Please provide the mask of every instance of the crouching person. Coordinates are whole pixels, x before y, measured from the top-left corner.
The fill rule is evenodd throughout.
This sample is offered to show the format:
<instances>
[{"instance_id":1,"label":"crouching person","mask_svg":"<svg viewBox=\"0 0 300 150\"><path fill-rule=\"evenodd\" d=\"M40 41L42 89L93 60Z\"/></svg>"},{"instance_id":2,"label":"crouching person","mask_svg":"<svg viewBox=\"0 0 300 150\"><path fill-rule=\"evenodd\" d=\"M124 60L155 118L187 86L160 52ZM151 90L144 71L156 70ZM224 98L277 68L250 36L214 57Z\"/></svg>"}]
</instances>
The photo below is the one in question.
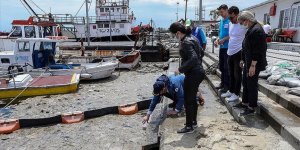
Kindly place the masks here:
<instances>
[{"instance_id":1,"label":"crouching person","mask_svg":"<svg viewBox=\"0 0 300 150\"><path fill-rule=\"evenodd\" d=\"M170 75L172 76L161 75L156 81L153 86L153 93L154 97L151 101L147 114L143 119L143 123L147 123L149 119L156 106L161 100L162 97L165 96L174 101L173 102L168 106L174 109L168 111L168 115L176 115L181 112L184 104L184 92L183 87L185 75ZM199 93L196 99L199 103L200 105L204 105L204 100L201 94Z\"/></svg>"}]
</instances>

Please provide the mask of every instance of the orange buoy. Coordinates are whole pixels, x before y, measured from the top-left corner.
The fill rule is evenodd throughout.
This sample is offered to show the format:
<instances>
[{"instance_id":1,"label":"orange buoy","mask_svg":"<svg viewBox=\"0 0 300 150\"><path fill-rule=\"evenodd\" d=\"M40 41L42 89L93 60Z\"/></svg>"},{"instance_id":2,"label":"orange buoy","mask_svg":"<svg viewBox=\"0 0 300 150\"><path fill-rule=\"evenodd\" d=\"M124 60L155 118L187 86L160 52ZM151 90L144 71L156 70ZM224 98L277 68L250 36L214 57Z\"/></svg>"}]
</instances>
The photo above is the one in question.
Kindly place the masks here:
<instances>
[{"instance_id":1,"label":"orange buoy","mask_svg":"<svg viewBox=\"0 0 300 150\"><path fill-rule=\"evenodd\" d=\"M119 106L118 109L120 115L132 115L138 112L138 107L137 103L132 103L134 104L123 105Z\"/></svg>"},{"instance_id":2,"label":"orange buoy","mask_svg":"<svg viewBox=\"0 0 300 150\"><path fill-rule=\"evenodd\" d=\"M75 111L77 112L69 113L65 113L61 115L62 117L62 122L65 124L69 124L76 123L80 122L84 120L84 113L81 111Z\"/></svg>"},{"instance_id":3,"label":"orange buoy","mask_svg":"<svg viewBox=\"0 0 300 150\"><path fill-rule=\"evenodd\" d=\"M20 127L19 120L17 119L10 119L6 120L0 120L0 134L8 134L13 132L19 129L20 129Z\"/></svg>"}]
</instances>

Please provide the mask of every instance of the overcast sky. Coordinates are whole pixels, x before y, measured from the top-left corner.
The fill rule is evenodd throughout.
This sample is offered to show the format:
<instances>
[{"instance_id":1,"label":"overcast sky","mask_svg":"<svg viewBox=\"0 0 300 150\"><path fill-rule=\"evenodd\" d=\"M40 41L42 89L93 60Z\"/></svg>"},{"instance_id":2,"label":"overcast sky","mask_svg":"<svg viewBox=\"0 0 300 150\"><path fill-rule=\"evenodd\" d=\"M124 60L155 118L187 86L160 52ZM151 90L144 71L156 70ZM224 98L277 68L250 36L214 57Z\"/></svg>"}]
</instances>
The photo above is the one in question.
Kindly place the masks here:
<instances>
[{"instance_id":1,"label":"overcast sky","mask_svg":"<svg viewBox=\"0 0 300 150\"><path fill-rule=\"evenodd\" d=\"M130 5L131 11L134 11L134 13L137 18L136 24L143 22L144 24L149 23L152 17L157 27L167 27L171 22L176 20L176 3L179 2L179 18L184 18L184 8L185 0L130 0ZM11 24L12 20L17 19L27 19L30 15L20 1L21 0L0 0L0 31L9 31L11 28ZM27 0L31 5L37 13L42 13L31 1L35 2L37 5L47 13L51 11L54 14L71 14L75 15L77 11L78 11L84 0ZM220 5L224 3L230 6L237 6L242 9L262 2L267 0L203 0L203 4L206 10L205 15L207 20L209 17L209 11L216 8ZM199 0L188 0L188 18L195 19L195 7L198 6ZM93 2L92 3L90 11L90 16L95 16L95 0L89 0ZM78 15L81 16L85 15L85 9L83 8Z\"/></svg>"}]
</instances>

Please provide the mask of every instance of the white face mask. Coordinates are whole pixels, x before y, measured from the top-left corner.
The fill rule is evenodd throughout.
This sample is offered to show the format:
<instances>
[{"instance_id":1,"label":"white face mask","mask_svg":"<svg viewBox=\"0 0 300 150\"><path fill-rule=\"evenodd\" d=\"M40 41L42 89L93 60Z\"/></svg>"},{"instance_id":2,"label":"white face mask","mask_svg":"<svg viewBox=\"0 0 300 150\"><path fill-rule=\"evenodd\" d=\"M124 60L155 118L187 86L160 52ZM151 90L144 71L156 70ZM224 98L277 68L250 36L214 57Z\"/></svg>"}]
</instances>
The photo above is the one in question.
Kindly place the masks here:
<instances>
[{"instance_id":1,"label":"white face mask","mask_svg":"<svg viewBox=\"0 0 300 150\"><path fill-rule=\"evenodd\" d=\"M250 28L246 25L245 26L243 22L241 25L240 23L241 28L248 30L246 29Z\"/></svg>"},{"instance_id":2,"label":"white face mask","mask_svg":"<svg viewBox=\"0 0 300 150\"><path fill-rule=\"evenodd\" d=\"M242 29L243 29L247 30L248 28L248 26L240 25Z\"/></svg>"}]
</instances>

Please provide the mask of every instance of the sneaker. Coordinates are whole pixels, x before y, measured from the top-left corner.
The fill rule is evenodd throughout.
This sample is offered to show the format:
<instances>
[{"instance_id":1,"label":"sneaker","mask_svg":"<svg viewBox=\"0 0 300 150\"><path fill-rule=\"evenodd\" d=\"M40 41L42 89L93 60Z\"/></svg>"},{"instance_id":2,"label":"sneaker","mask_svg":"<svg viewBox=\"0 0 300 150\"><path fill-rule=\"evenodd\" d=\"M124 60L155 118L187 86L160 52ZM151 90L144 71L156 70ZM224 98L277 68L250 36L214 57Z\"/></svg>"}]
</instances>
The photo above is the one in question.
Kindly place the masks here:
<instances>
[{"instance_id":1,"label":"sneaker","mask_svg":"<svg viewBox=\"0 0 300 150\"><path fill-rule=\"evenodd\" d=\"M234 94L233 94L228 98L225 99L229 102L232 102L238 100L239 98L240 97Z\"/></svg>"},{"instance_id":2,"label":"sneaker","mask_svg":"<svg viewBox=\"0 0 300 150\"><path fill-rule=\"evenodd\" d=\"M222 98L229 97L233 94L229 91L228 91L225 93L221 94L221 96Z\"/></svg>"},{"instance_id":3,"label":"sneaker","mask_svg":"<svg viewBox=\"0 0 300 150\"><path fill-rule=\"evenodd\" d=\"M253 115L255 111L254 109L251 109L247 107L243 113L240 113L240 116L244 116Z\"/></svg>"},{"instance_id":4,"label":"sneaker","mask_svg":"<svg viewBox=\"0 0 300 150\"><path fill-rule=\"evenodd\" d=\"M247 108L248 106L244 104L241 102L233 106L235 108Z\"/></svg>"},{"instance_id":5,"label":"sneaker","mask_svg":"<svg viewBox=\"0 0 300 150\"><path fill-rule=\"evenodd\" d=\"M177 133L181 134L182 133L193 133L195 131L193 127L189 127L185 126L185 127L177 131Z\"/></svg>"}]
</instances>

